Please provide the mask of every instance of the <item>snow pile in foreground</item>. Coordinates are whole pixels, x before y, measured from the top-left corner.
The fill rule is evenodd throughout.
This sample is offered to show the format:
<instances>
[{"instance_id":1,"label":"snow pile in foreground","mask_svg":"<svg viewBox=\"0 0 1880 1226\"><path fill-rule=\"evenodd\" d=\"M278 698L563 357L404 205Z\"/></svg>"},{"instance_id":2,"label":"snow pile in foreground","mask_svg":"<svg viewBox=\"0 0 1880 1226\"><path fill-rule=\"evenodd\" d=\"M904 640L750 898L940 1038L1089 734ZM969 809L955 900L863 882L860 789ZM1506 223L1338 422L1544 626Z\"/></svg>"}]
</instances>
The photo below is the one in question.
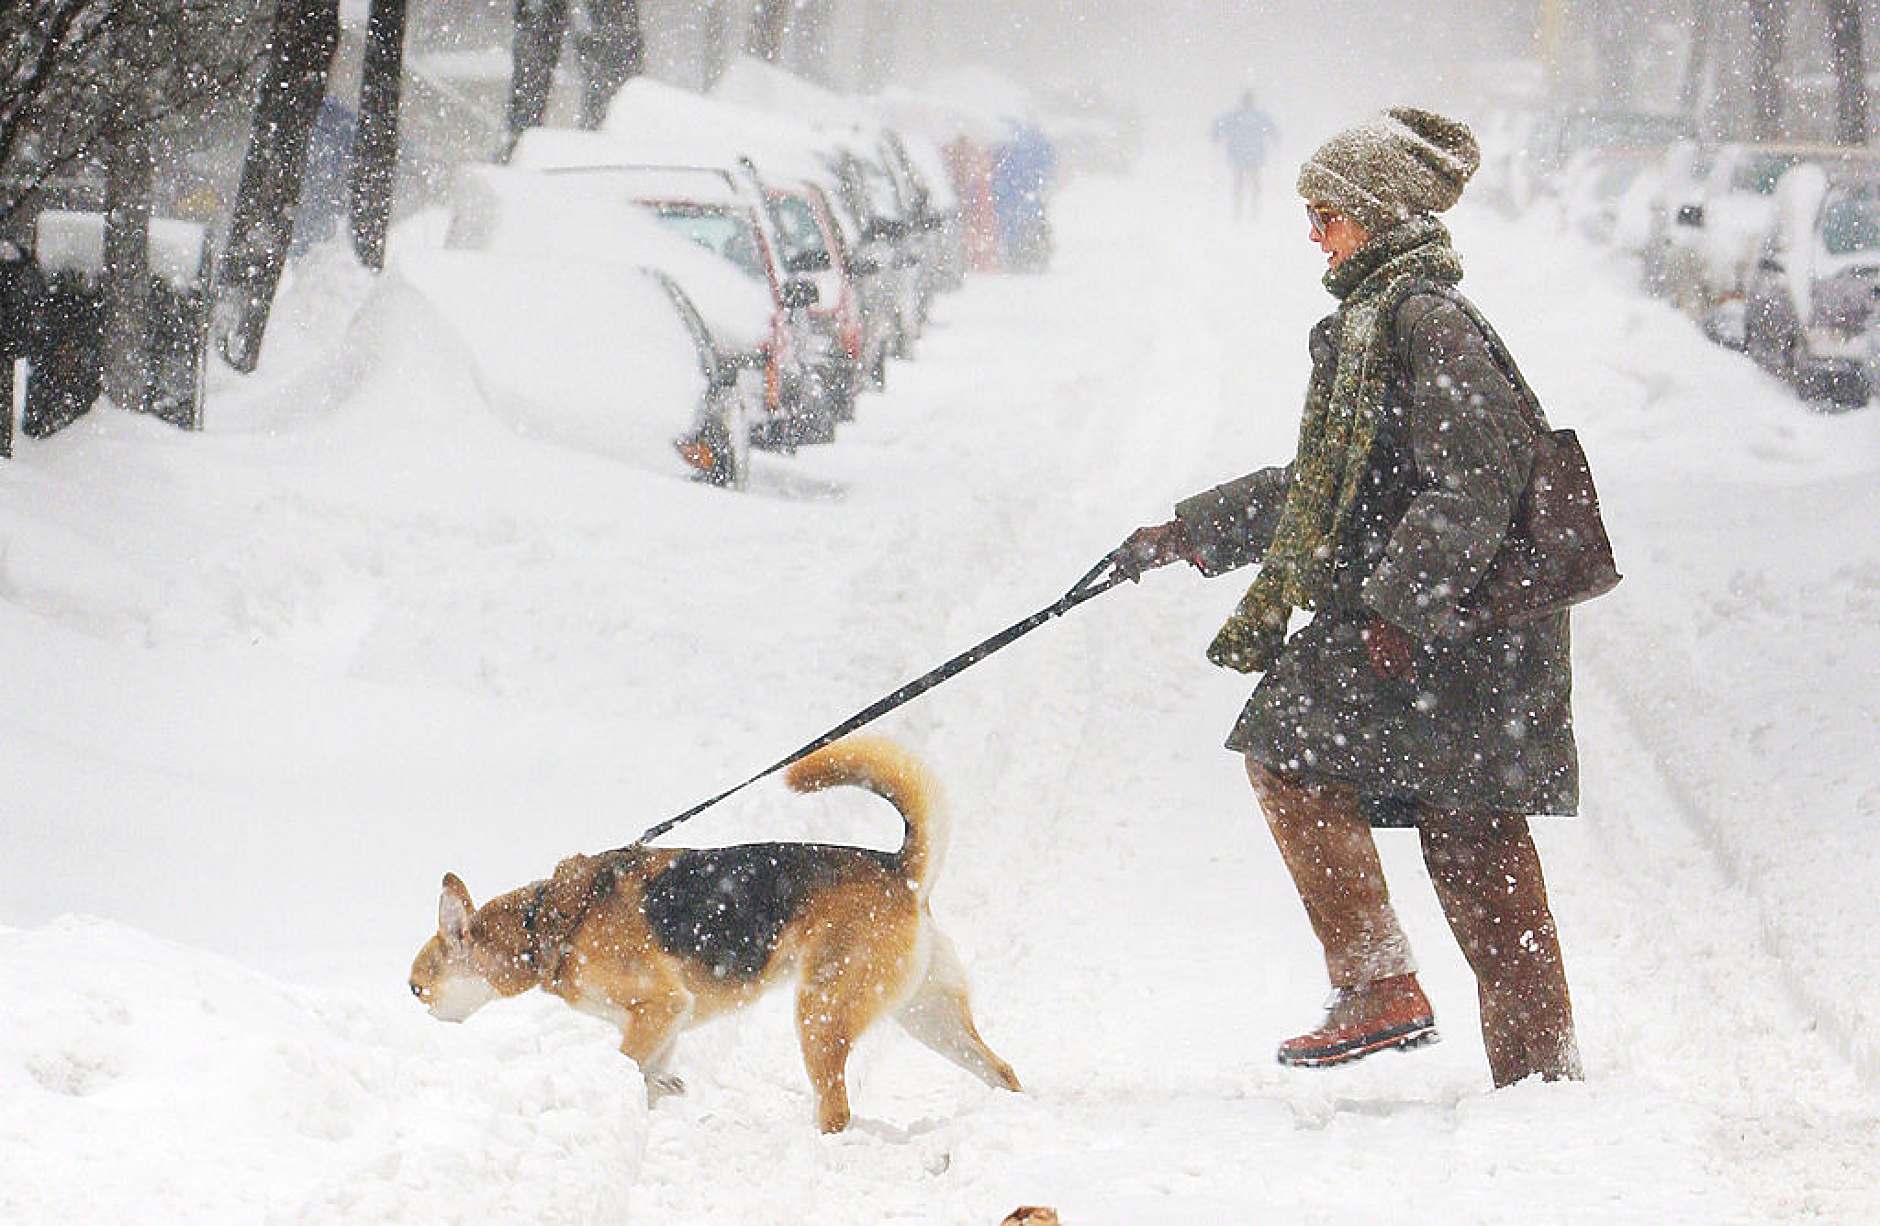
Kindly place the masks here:
<instances>
[{"instance_id":1,"label":"snow pile in foreground","mask_svg":"<svg viewBox=\"0 0 1880 1226\"><path fill-rule=\"evenodd\" d=\"M89 1220L260 1220L263 1216L387 1220L418 1207L430 1220L623 1220L644 1147L646 1111L640 1080L592 1022L550 1001L490 1011L467 1030L436 1023L415 1006L398 1014L343 996L286 986L218 957L105 921L71 917L30 931L0 931L0 1140L0 1219L55 1221L82 1205Z\"/></svg>"}]
</instances>

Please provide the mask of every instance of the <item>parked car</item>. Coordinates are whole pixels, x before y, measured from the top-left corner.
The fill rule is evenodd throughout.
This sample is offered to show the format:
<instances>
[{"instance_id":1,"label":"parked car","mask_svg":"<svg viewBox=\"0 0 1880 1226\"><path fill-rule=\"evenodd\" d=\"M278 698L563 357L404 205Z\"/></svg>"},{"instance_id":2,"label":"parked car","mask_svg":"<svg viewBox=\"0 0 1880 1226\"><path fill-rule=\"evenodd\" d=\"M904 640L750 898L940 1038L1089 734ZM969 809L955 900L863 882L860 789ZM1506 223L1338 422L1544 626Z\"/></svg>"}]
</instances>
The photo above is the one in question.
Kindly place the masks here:
<instances>
[{"instance_id":1,"label":"parked car","mask_svg":"<svg viewBox=\"0 0 1880 1226\"><path fill-rule=\"evenodd\" d=\"M830 167L838 178L837 203L846 211L859 231L861 257L879 272L878 295L870 307L891 339L890 349L896 357L912 358L925 316L925 298L931 284L922 266L927 253L918 223L900 197L888 171L876 153L858 142L845 145L830 157Z\"/></svg>"},{"instance_id":2,"label":"parked car","mask_svg":"<svg viewBox=\"0 0 1880 1226\"><path fill-rule=\"evenodd\" d=\"M921 275L919 306L923 330L934 299L942 292L956 287L963 280L964 258L957 200L946 178L943 159L935 149L928 158L916 152L924 147L924 142L891 129L883 129L881 140L883 160L893 178L903 211L918 237Z\"/></svg>"},{"instance_id":3,"label":"parked car","mask_svg":"<svg viewBox=\"0 0 1880 1226\"><path fill-rule=\"evenodd\" d=\"M834 397L826 382L832 340L811 313L821 299L816 282L787 268L781 237L769 224L769 208L754 184L755 198L732 172L700 167L639 167L607 172L624 174L635 182L635 200L672 229L734 264L770 288L775 306L773 334L767 348L790 355L790 364L776 367L781 372L772 399L783 411L784 426L782 436L766 436L765 442L787 447L832 441L838 416Z\"/></svg>"},{"instance_id":4,"label":"parked car","mask_svg":"<svg viewBox=\"0 0 1880 1226\"><path fill-rule=\"evenodd\" d=\"M995 265L996 229L990 197L992 151L1006 134L999 107L989 98L977 98L970 104L894 86L873 97L873 113L884 127L901 135L906 153L933 194L933 202L944 218L939 284L943 292L961 288L968 270Z\"/></svg>"},{"instance_id":5,"label":"parked car","mask_svg":"<svg viewBox=\"0 0 1880 1226\"><path fill-rule=\"evenodd\" d=\"M1662 152L1673 142L1696 138L1695 124L1687 117L1679 114L1579 108L1543 112L1524 125L1525 142L1518 159L1519 165L1503 168L1500 175L1518 184L1522 204L1538 194L1558 194L1563 185L1562 176L1573 160L1581 154L1606 151Z\"/></svg>"},{"instance_id":6,"label":"parked car","mask_svg":"<svg viewBox=\"0 0 1880 1226\"><path fill-rule=\"evenodd\" d=\"M771 229L777 234L787 272L817 284L819 302L808 311L810 326L820 334L824 351L822 388L831 420L853 417L856 391L868 383L878 386L889 339L875 305L884 295L882 271L863 253L860 225L846 217L838 198L839 181L827 160L839 139L807 123L639 77L616 93L599 137L589 138L632 160L682 162L733 168L758 185Z\"/></svg>"},{"instance_id":7,"label":"parked car","mask_svg":"<svg viewBox=\"0 0 1880 1226\"><path fill-rule=\"evenodd\" d=\"M760 184L747 169L711 165L657 164L627 160L619 143L597 133L535 128L521 135L510 164L569 181L603 179L670 228L727 260L769 291L772 303L772 324L765 344L768 417L752 438L755 445L788 450L802 444L832 441L837 416L821 375L829 342L807 311L821 298L814 281L791 275L784 265L780 239Z\"/></svg>"},{"instance_id":8,"label":"parked car","mask_svg":"<svg viewBox=\"0 0 1880 1226\"><path fill-rule=\"evenodd\" d=\"M1848 406L1863 405L1871 395L1868 368L1873 352L1873 328L1880 296L1880 168L1802 164L1785 174L1776 194L1775 218L1760 246L1747 283L1744 328L1745 348L1759 363L1793 383L1803 396Z\"/></svg>"},{"instance_id":9,"label":"parked car","mask_svg":"<svg viewBox=\"0 0 1880 1226\"><path fill-rule=\"evenodd\" d=\"M1872 159L1872 154L1843 147L1806 144L1766 144L1738 143L1721 145L1697 198L1679 205L1664 256L1664 279L1667 295L1694 318L1702 320L1719 302L1741 296L1758 246L1774 219L1776 185L1787 170L1802 162L1842 164Z\"/></svg>"},{"instance_id":10,"label":"parked car","mask_svg":"<svg viewBox=\"0 0 1880 1226\"><path fill-rule=\"evenodd\" d=\"M486 401L501 419L524 437L593 452L656 472L697 474L714 483L737 487L747 478L748 402L734 357L717 349L702 316L675 280L661 273L581 256L521 256L472 250L416 249L397 255L391 272L418 294L458 340Z\"/></svg>"},{"instance_id":11,"label":"parked car","mask_svg":"<svg viewBox=\"0 0 1880 1226\"><path fill-rule=\"evenodd\" d=\"M1643 229L1637 243L1642 287L1655 296L1668 297L1672 294L1673 243L1677 236L1678 216L1685 206L1699 203L1718 150L1714 143L1694 140L1677 141L1665 150L1651 179Z\"/></svg>"},{"instance_id":12,"label":"parked car","mask_svg":"<svg viewBox=\"0 0 1880 1226\"><path fill-rule=\"evenodd\" d=\"M1617 228L1620 204L1644 175L1655 168L1660 156L1646 150L1603 150L1580 154L1564 174L1561 198L1562 220L1566 227L1596 242L1606 242L1613 239Z\"/></svg>"},{"instance_id":13,"label":"parked car","mask_svg":"<svg viewBox=\"0 0 1880 1226\"><path fill-rule=\"evenodd\" d=\"M885 341L870 337L864 310L862 270L834 214L834 207L825 192L813 182L762 178L767 201L781 237L785 267L792 275L814 279L818 288L818 303L808 309L826 344L822 378L837 421L849 420L854 416L856 395L872 360L877 373Z\"/></svg>"},{"instance_id":14,"label":"parked car","mask_svg":"<svg viewBox=\"0 0 1880 1226\"><path fill-rule=\"evenodd\" d=\"M725 387L681 442L688 460L719 484L742 485L750 439L780 432L788 418L780 406L766 404L766 373L775 314L768 289L741 270L649 216L637 205L632 186L607 175L559 176L496 166L465 167L454 186L444 244L446 248L555 261L578 260L650 271L662 282L688 332L704 328L700 358L715 386ZM709 440L708 449L696 445L698 439Z\"/></svg>"}]
</instances>

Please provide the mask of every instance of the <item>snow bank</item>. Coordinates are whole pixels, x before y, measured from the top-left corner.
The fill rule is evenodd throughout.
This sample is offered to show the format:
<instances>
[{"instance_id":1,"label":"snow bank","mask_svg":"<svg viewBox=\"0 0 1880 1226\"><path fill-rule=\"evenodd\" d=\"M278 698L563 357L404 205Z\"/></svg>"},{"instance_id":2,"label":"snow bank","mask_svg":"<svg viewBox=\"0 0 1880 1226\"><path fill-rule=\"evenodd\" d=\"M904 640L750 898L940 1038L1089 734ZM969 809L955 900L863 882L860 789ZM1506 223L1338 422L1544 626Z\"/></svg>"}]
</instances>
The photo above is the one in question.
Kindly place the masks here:
<instances>
[{"instance_id":1,"label":"snow bank","mask_svg":"<svg viewBox=\"0 0 1880 1226\"><path fill-rule=\"evenodd\" d=\"M607 1028L560 1007L521 1007L457 1028L433 1021L415 1004L400 1012L336 994L288 987L223 959L98 919L67 918L31 931L0 931L0 1215L13 1221L86 1220L162 1221L389 1220L414 1213L428 1220L624 1220L645 1142L645 1104L639 1076L612 1048Z\"/></svg>"}]
</instances>

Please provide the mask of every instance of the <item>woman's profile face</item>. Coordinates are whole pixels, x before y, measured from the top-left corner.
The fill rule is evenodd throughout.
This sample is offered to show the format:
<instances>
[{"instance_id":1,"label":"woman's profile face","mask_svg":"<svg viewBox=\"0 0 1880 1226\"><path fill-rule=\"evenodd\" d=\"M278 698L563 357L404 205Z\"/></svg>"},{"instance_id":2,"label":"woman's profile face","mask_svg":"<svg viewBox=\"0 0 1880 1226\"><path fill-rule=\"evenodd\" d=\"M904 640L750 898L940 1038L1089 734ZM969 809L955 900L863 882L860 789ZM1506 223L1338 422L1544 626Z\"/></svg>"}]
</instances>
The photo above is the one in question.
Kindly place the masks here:
<instances>
[{"instance_id":1,"label":"woman's profile face","mask_svg":"<svg viewBox=\"0 0 1880 1226\"><path fill-rule=\"evenodd\" d=\"M1329 206L1316 202L1308 202L1307 209L1310 239L1326 254L1329 266L1336 268L1364 245L1371 236L1363 226Z\"/></svg>"}]
</instances>

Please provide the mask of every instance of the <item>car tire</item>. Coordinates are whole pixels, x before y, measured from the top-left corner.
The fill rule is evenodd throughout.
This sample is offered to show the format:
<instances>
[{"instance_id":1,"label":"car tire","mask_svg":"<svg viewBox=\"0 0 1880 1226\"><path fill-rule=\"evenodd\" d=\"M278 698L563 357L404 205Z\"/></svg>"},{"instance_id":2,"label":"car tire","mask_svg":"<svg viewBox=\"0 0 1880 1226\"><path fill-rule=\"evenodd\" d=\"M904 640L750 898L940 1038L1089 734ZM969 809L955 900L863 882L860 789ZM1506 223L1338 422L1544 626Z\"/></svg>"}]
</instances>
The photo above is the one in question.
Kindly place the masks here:
<instances>
[{"instance_id":1,"label":"car tire","mask_svg":"<svg viewBox=\"0 0 1880 1226\"><path fill-rule=\"evenodd\" d=\"M838 422L854 421L856 414L858 376L855 368L845 362L832 372L827 382L832 417Z\"/></svg>"}]
</instances>

